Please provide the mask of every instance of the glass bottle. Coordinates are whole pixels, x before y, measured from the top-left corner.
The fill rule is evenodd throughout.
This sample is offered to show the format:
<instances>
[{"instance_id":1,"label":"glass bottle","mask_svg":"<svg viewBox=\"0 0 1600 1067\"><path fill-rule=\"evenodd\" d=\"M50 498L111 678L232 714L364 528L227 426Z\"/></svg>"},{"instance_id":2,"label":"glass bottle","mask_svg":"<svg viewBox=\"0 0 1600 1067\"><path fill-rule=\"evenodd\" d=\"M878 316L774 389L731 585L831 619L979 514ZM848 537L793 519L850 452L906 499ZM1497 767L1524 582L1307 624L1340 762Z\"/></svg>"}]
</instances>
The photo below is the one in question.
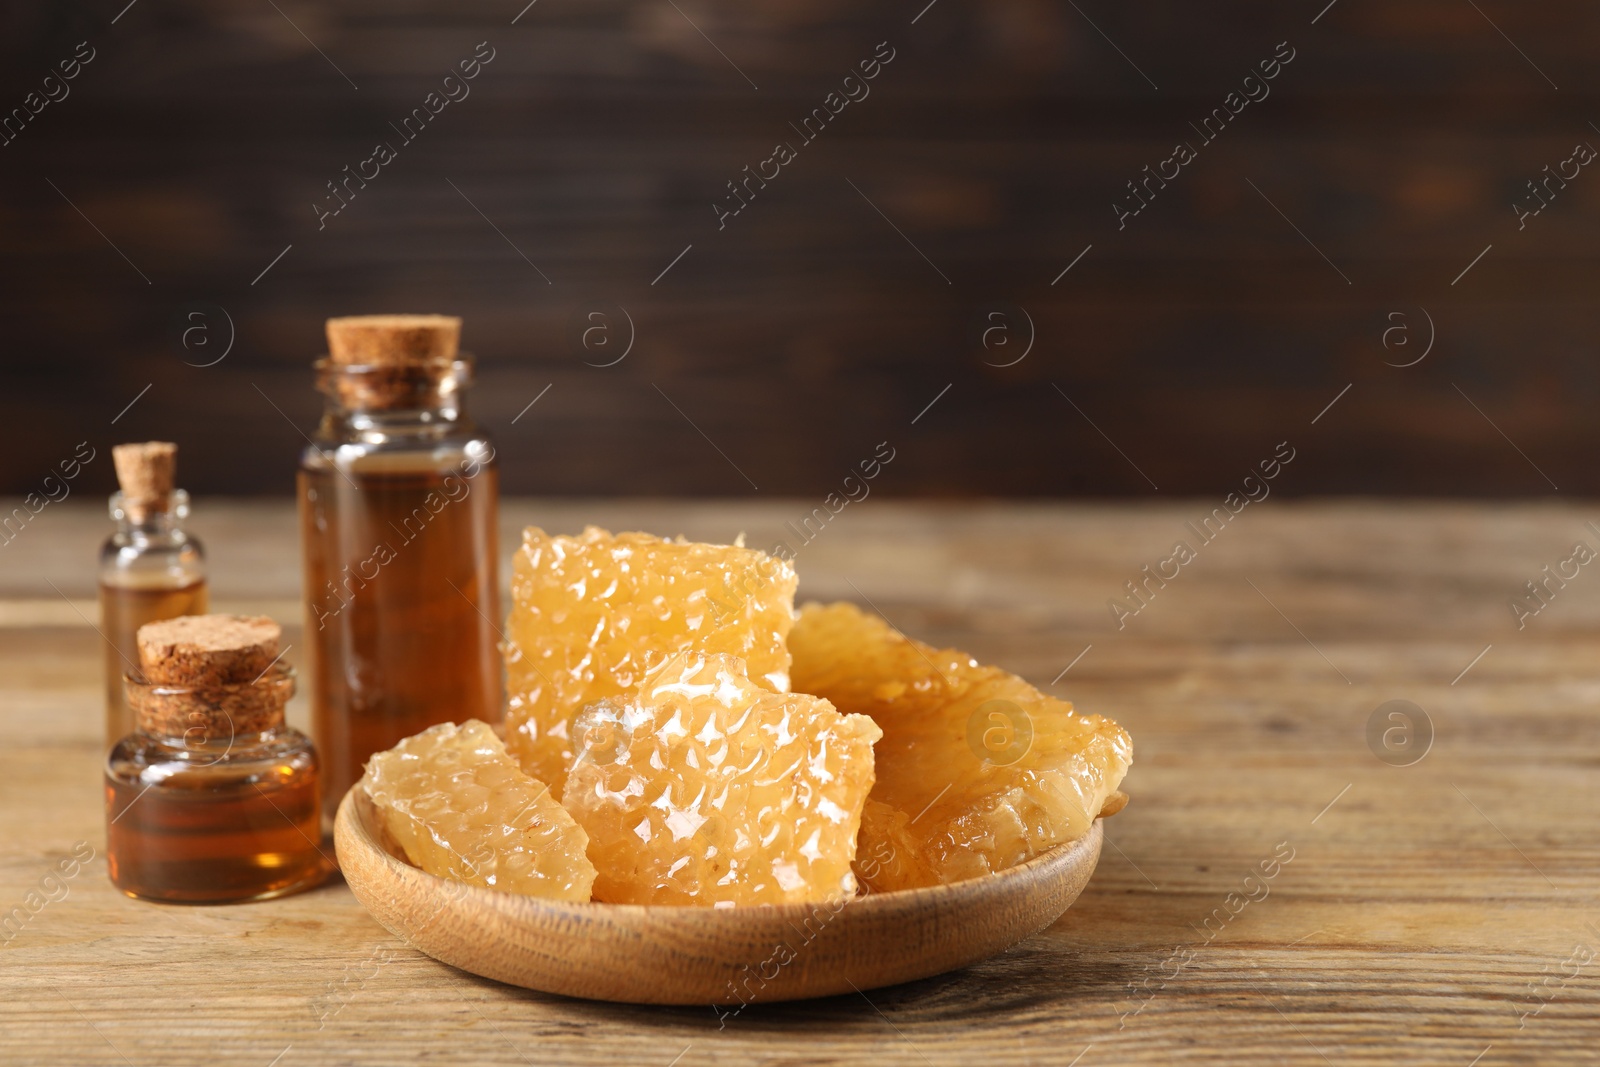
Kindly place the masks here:
<instances>
[{"instance_id":1,"label":"glass bottle","mask_svg":"<svg viewBox=\"0 0 1600 1067\"><path fill-rule=\"evenodd\" d=\"M498 648L497 470L493 445L469 418L463 401L472 379L472 359L464 355L393 363L351 364L325 359L316 364L318 386L328 402L314 442L303 453L298 480L314 736L324 764L325 812L328 821L370 756L429 726L475 718L494 723L502 720L502 668Z\"/></svg>"},{"instance_id":2,"label":"glass bottle","mask_svg":"<svg viewBox=\"0 0 1600 1067\"><path fill-rule=\"evenodd\" d=\"M189 515L189 496L179 488L153 506L130 499L121 490L110 497L110 514L117 527L101 548L99 564L99 595L101 630L105 638L106 744L108 748L134 730L133 715L124 697L123 674L139 664L135 632L144 624L183 615L204 614L209 606L203 546L182 528Z\"/></svg>"},{"instance_id":3,"label":"glass bottle","mask_svg":"<svg viewBox=\"0 0 1600 1067\"><path fill-rule=\"evenodd\" d=\"M323 880L331 866L319 850L321 810L317 757L307 737L284 722L284 707L296 688L293 668L276 663L253 682L200 689L150 683L137 673L125 677L126 696L138 728L115 745L108 757L105 774L108 865L112 882L128 896L174 903L218 903L265 899L312 887Z\"/></svg>"}]
</instances>

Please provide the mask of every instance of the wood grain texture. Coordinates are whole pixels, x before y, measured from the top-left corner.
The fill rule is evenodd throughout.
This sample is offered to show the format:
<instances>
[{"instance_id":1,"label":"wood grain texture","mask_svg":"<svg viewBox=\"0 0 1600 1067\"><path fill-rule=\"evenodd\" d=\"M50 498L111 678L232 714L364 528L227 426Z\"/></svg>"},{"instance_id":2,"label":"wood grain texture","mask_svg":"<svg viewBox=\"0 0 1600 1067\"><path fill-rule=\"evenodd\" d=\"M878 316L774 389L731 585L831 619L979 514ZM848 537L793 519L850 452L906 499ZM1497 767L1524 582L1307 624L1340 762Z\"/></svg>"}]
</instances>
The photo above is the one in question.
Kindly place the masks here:
<instances>
[{"instance_id":1,"label":"wood grain texture","mask_svg":"<svg viewBox=\"0 0 1600 1067\"><path fill-rule=\"evenodd\" d=\"M1 46L0 107L17 107L57 60L87 38L100 54L4 151L0 201L0 299L12 347L0 407L14 438L0 456L0 492L29 492L75 444L171 435L183 446L180 476L193 492L282 493L320 405L309 375L326 315L403 309L455 311L482 369L474 407L499 440L511 492L743 495L749 489L700 431L767 492L818 495L878 440L913 437L884 494L1144 495L1149 485L1098 435L1096 425L1168 492L1212 493L1279 436L1283 412L1309 419L1349 382L1357 387L1318 427L1329 443L1282 491L1543 496L1550 487L1457 391L1456 385L1563 489L1600 493L1599 378L1586 339L1600 327L1591 296L1600 228L1600 181L1587 170L1523 227L1511 205L1592 130L1600 84L1589 47L1600 17L1580 0L1372 3L1312 3L935 3L919 0L683 0L569 0L268 5L255 0L180 0L128 10L16 6ZM323 229L311 205L484 39L499 51L471 88ZM883 40L898 51L892 65L724 229L711 207ZM1124 228L1111 206L1285 39L1298 55L1236 121ZM202 300L228 310L238 342L222 363L178 345L186 308ZM631 313L638 344L616 365L576 343L587 313L614 305ZM1020 364L978 342L999 304L1028 310L1038 342ZM1396 311L1419 337L1426 307L1440 342L1417 367L1382 343ZM947 384L951 391L912 430L910 422ZM153 388L114 427L107 425L148 384Z\"/></svg>"},{"instance_id":2,"label":"wood grain texture","mask_svg":"<svg viewBox=\"0 0 1600 1067\"><path fill-rule=\"evenodd\" d=\"M864 991L939 975L990 957L1041 931L1061 917L1087 884L1100 854L1102 830L1097 820L1088 834L1007 872L953 885L858 896L848 901L722 909L549 901L454 883L417 869L381 828L381 819L363 790L352 788L340 805L334 833L342 874L353 893L382 925L409 945L472 974L547 993L620 1003L741 1007Z\"/></svg>"},{"instance_id":3,"label":"wood grain texture","mask_svg":"<svg viewBox=\"0 0 1600 1067\"><path fill-rule=\"evenodd\" d=\"M1126 725L1135 743L1129 807L1105 824L1104 854L1091 882L1061 921L1007 953L950 974L868 993L749 1008L726 1020L707 1007L647 1008L556 998L468 976L404 946L337 881L302 896L238 907L161 908L119 897L104 876L98 636L72 610L93 598L93 552L106 527L100 504L51 506L0 554L0 722L7 744L0 794L0 913L54 894L0 949L0 1063L184 1064L449 1063L521 1067L531 1064L775 1064L992 1065L1277 1064L1349 1067L1591 1064L1600 1045L1600 964L1571 964L1576 946L1600 949L1596 644L1600 644L1600 576L1587 567L1519 631L1508 601L1581 538L1595 546L1593 505L1301 504L1273 497L1249 509L1120 631L1105 605L1214 501L1136 507L865 502L846 511L798 556L803 598L869 597L896 625L935 644L961 647ZM197 500L194 526L211 548L217 610L273 614L292 624L298 581L292 516L285 507ZM511 501L505 533L528 521L571 532L587 521L699 538L773 540L815 502L784 499L757 504ZM1380 763L1364 739L1373 709L1395 698L1416 702L1434 723L1433 749L1411 768ZM59 893L44 879L81 841L98 855ZM1238 906L1281 845L1294 852L1257 900ZM297 660L300 628L287 625L284 640Z\"/></svg>"}]
</instances>

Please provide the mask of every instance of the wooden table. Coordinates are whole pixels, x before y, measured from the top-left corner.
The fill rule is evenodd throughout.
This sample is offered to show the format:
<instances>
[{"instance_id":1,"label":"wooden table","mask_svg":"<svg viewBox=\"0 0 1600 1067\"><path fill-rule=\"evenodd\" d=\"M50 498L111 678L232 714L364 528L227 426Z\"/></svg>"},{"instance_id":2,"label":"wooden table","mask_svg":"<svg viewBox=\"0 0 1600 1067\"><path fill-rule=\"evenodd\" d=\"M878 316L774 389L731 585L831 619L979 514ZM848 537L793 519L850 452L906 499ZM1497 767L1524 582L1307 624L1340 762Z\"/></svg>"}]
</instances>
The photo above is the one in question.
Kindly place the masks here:
<instances>
[{"instance_id":1,"label":"wooden table","mask_svg":"<svg viewBox=\"0 0 1600 1067\"><path fill-rule=\"evenodd\" d=\"M95 545L106 530L99 506L53 505L0 552L0 719L9 745L1 785L0 912L52 890L0 952L0 1062L65 1064L554 1063L677 1065L766 1063L981 1064L1513 1064L1595 1063L1600 1054L1600 857L1595 830L1600 766L1600 568L1584 567L1519 631L1510 600L1581 541L1600 549L1590 510L1546 505L1299 503L1275 499L1250 507L1118 630L1106 605L1211 507L1209 501L1145 507L892 503L876 499L850 508L799 553L803 596L849 598L852 581L906 632L965 648L1124 723L1136 742L1130 807L1109 823L1102 865L1077 905L1047 933L970 970L861 996L748 1009L721 1028L713 1012L566 1001L476 979L413 952L377 926L338 881L296 898L236 907L156 907L119 896L106 880L100 788L100 640L91 626ZM212 550L215 606L298 619L296 537L287 504L201 501L193 524ZM507 504L506 537L528 520L567 532L587 522L767 545L814 503L563 502ZM1411 701L1432 724L1432 748L1407 767L1400 732L1368 744L1368 717L1389 700ZM83 842L96 857L62 889L44 876ZM1247 875L1292 853L1269 880Z\"/></svg>"}]
</instances>

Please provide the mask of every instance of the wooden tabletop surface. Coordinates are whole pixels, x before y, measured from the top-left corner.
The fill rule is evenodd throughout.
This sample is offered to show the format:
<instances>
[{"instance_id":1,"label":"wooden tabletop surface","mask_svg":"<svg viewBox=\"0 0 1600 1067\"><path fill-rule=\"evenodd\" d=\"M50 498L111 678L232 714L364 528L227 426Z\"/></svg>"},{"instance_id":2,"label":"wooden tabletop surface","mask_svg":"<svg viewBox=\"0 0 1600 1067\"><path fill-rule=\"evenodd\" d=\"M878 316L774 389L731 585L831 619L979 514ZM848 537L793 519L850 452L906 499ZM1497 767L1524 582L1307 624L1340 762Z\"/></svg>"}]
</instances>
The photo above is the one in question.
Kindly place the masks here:
<instances>
[{"instance_id":1,"label":"wooden tabletop surface","mask_svg":"<svg viewBox=\"0 0 1600 1067\"><path fill-rule=\"evenodd\" d=\"M107 528L99 502L54 504L0 549L0 723L7 748L0 783L0 912L24 915L0 936L0 1061L9 1064L626 1064L650 1067L762 1063L983 1064L1526 1064L1593 1063L1600 1057L1600 852L1595 836L1600 777L1600 568L1567 563L1579 541L1600 551L1599 511L1558 505L1302 503L1273 499L1249 507L1208 545L1183 525L1208 513L1211 502L1132 506L863 503L850 507L798 554L803 597L868 598L906 633L965 649L1126 725L1135 742L1129 808L1107 823L1104 857L1086 892L1056 926L1002 956L961 972L863 995L750 1009L721 1023L711 1008L665 1009L563 1000L472 978L409 949L371 920L340 881L282 901L224 907L157 907L120 896L106 878L101 788L100 639L92 625L96 549ZM299 619L296 535L289 504L200 501L192 524L211 550L214 607ZM568 532L588 523L768 546L813 503L515 502L504 507L505 544L525 521ZM1182 539L1196 555L1119 629L1107 604ZM1546 604L1519 621L1510 604L1548 566L1577 576L1547 582ZM95 856L70 880L51 875L75 850Z\"/></svg>"}]
</instances>

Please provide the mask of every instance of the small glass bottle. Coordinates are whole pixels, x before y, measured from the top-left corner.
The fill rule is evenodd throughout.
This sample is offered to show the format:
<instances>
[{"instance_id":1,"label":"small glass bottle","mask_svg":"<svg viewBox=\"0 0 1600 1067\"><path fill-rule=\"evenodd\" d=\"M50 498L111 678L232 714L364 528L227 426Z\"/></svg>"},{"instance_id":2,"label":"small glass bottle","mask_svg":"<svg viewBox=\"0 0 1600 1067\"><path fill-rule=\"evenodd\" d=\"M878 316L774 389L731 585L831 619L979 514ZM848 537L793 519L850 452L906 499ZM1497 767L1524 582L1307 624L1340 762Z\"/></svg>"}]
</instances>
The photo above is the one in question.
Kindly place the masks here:
<instances>
[{"instance_id":1,"label":"small glass bottle","mask_svg":"<svg viewBox=\"0 0 1600 1067\"><path fill-rule=\"evenodd\" d=\"M184 490L172 488L176 447L164 441L115 446L113 456L122 489L110 497L110 514L117 527L101 548L99 564L99 596L101 627L105 642L106 742L108 748L135 728L123 691L123 675L139 663L135 634L144 623L186 615L205 614L208 604L204 549L199 541L182 528L189 515L189 496Z\"/></svg>"},{"instance_id":2,"label":"small glass bottle","mask_svg":"<svg viewBox=\"0 0 1600 1067\"><path fill-rule=\"evenodd\" d=\"M275 662L255 682L199 688L151 683L135 673L125 678L126 697L138 724L135 732L119 741L108 757L105 775L108 865L112 882L128 896L173 903L219 903L266 899L316 886L330 869L319 848L321 806L317 757L306 735L284 723L284 707L296 688L293 668Z\"/></svg>"},{"instance_id":3,"label":"small glass bottle","mask_svg":"<svg viewBox=\"0 0 1600 1067\"><path fill-rule=\"evenodd\" d=\"M316 364L318 389L326 396L325 413L313 443L303 453L298 479L314 736L324 764L325 816L330 821L346 790L361 777L367 758L430 726L476 718L493 723L503 719L498 600L497 477L494 447L465 411L465 394L472 381L472 360L455 352L460 320L441 316L372 316L328 320L330 356Z\"/></svg>"}]
</instances>

